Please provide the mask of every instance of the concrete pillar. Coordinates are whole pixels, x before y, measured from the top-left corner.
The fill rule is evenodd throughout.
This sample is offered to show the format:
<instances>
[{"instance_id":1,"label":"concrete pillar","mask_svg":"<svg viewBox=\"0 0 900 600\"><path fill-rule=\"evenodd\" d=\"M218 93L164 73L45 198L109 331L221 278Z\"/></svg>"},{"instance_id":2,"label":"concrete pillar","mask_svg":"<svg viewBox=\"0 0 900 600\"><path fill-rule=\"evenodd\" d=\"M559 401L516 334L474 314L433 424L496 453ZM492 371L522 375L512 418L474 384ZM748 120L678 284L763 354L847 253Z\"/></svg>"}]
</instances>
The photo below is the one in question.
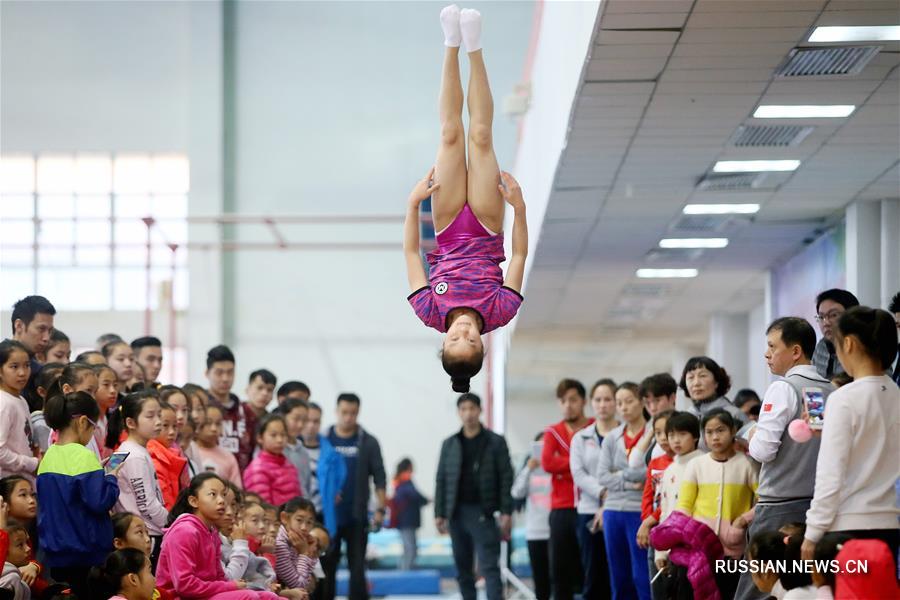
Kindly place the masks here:
<instances>
[{"instance_id":1,"label":"concrete pillar","mask_svg":"<svg viewBox=\"0 0 900 600\"><path fill-rule=\"evenodd\" d=\"M881 202L855 202L846 209L846 279L847 289L854 293L863 305L879 306L881 299L881 287L880 283L881 271Z\"/></svg>"},{"instance_id":2,"label":"concrete pillar","mask_svg":"<svg viewBox=\"0 0 900 600\"><path fill-rule=\"evenodd\" d=\"M222 43L222 2L196 2L190 4L190 84L189 135L188 146L190 166L189 216L216 215L222 212L223 157L222 152ZM190 380L202 382L207 349L222 341L222 273L221 254L218 250L189 252L188 264L190 275L190 303L187 318L187 340L180 340L188 349L188 374ZM189 240L196 242L219 242L218 230L209 226L191 225L189 229Z\"/></svg>"},{"instance_id":3,"label":"concrete pillar","mask_svg":"<svg viewBox=\"0 0 900 600\"><path fill-rule=\"evenodd\" d=\"M748 386L749 382L748 371L748 313L732 314L719 314L712 315L710 322L707 355L713 359L729 373L732 382L731 395L737 390Z\"/></svg>"},{"instance_id":4,"label":"concrete pillar","mask_svg":"<svg viewBox=\"0 0 900 600\"><path fill-rule=\"evenodd\" d=\"M881 294L879 307L887 309L894 294L900 291L900 199L881 200L881 230L881 246L880 250L881 264Z\"/></svg>"}]
</instances>

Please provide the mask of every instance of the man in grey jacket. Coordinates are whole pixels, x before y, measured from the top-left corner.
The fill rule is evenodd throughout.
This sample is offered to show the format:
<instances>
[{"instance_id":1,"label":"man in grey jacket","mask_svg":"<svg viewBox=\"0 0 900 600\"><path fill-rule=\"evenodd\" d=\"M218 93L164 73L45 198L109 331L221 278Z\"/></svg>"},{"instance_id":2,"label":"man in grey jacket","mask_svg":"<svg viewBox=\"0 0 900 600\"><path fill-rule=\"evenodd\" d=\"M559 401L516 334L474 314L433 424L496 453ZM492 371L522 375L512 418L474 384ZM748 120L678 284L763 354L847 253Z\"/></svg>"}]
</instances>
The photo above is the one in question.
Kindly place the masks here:
<instances>
[{"instance_id":1,"label":"man in grey jacket","mask_svg":"<svg viewBox=\"0 0 900 600\"><path fill-rule=\"evenodd\" d=\"M369 526L368 510L370 490L370 480L374 485L377 498L377 507L373 517L373 525L377 530L384 521L386 502L386 477L379 443L376 438L364 430L357 422L360 406L360 399L356 394L344 393L338 397L336 414L337 418L336 424L329 429L327 439L343 458L346 466L346 475L337 506L337 533L333 538L325 561L326 579L335 581L336 570L341 557L341 542L346 541L350 583L349 596L351 600L368 600L368 593L365 575L365 559ZM330 586L330 595L333 599L334 587Z\"/></svg>"},{"instance_id":2,"label":"man in grey jacket","mask_svg":"<svg viewBox=\"0 0 900 600\"><path fill-rule=\"evenodd\" d=\"M756 428L750 432L749 455L761 464L758 493L759 499L755 509L755 517L748 530L748 537L763 531L774 531L791 522L805 522L815 487L816 464L820 445L820 437L816 436L804 443L795 442L788 434L789 422L802 417L808 401L820 403L822 409L833 387L829 381L821 377L810 361L816 342L815 331L805 319L794 317L784 317L774 321L768 328L766 359L770 371L780 378L769 386L764 396ZM759 592L748 574L742 574L736 597L743 600L763 599L768 595Z\"/></svg>"},{"instance_id":3,"label":"man in grey jacket","mask_svg":"<svg viewBox=\"0 0 900 600\"><path fill-rule=\"evenodd\" d=\"M464 600L475 600L474 556L478 556L479 570L485 579L488 600L502 600L503 594L499 568L500 538L508 538L511 530L511 516L513 504L510 492L513 474L508 448L503 437L483 427L480 422L481 402L477 394L465 393L457 399L457 409L463 428L444 441L441 448L435 488L435 508L436 526L441 533L450 533L460 592ZM498 511L500 515L499 527L494 515Z\"/></svg>"}]
</instances>

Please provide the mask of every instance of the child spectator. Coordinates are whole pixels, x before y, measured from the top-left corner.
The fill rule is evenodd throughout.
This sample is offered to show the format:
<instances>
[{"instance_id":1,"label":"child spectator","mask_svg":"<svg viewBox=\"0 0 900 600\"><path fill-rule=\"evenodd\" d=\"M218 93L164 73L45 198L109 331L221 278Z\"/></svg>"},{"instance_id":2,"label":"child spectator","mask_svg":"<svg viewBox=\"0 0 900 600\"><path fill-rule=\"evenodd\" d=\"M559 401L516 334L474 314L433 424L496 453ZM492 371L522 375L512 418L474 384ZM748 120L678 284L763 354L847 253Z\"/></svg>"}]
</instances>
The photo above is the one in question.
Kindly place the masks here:
<instances>
[{"instance_id":1,"label":"child spectator","mask_svg":"<svg viewBox=\"0 0 900 600\"><path fill-rule=\"evenodd\" d=\"M705 414L701 422L705 442L710 452L692 459L685 469L675 509L707 525L719 536L726 558L739 559L743 554L748 515L752 508L757 487L757 473L745 454L736 452L734 446L736 423L731 414L726 410L714 409ZM739 573L716 573L716 582L723 598L733 598L738 581Z\"/></svg>"},{"instance_id":2,"label":"child spectator","mask_svg":"<svg viewBox=\"0 0 900 600\"><path fill-rule=\"evenodd\" d=\"M48 345L43 357L39 362L44 364L55 363L65 365L70 363L71 351L71 342L67 335L58 329L55 328L51 331Z\"/></svg>"},{"instance_id":3,"label":"child spectator","mask_svg":"<svg viewBox=\"0 0 900 600\"><path fill-rule=\"evenodd\" d=\"M103 346L101 351L108 365L113 369L117 376L116 391L121 395L128 393L128 383L132 380L134 373L134 354L130 345L122 340L110 342Z\"/></svg>"},{"instance_id":4,"label":"child spectator","mask_svg":"<svg viewBox=\"0 0 900 600\"><path fill-rule=\"evenodd\" d=\"M217 526L221 542L221 552L223 568L227 579L234 581L243 580L247 567L250 553L242 523L237 523L241 499L240 489L230 483L226 482L225 499L225 511Z\"/></svg>"},{"instance_id":5,"label":"child spectator","mask_svg":"<svg viewBox=\"0 0 900 600\"><path fill-rule=\"evenodd\" d=\"M208 406L205 411L204 422L199 427L195 435L196 444L194 448L198 464L202 472L214 472L224 479L241 486L241 476L237 461L233 454L223 449L219 446L222 418L222 410L215 406Z\"/></svg>"},{"instance_id":6,"label":"child spectator","mask_svg":"<svg viewBox=\"0 0 900 600\"><path fill-rule=\"evenodd\" d=\"M331 538L326 527L321 523L316 522L312 528L311 533L316 540L316 546L320 557L324 555L327 550L330 546ZM326 577L320 561L317 561L313 572L317 582L322 580Z\"/></svg>"},{"instance_id":7,"label":"child spectator","mask_svg":"<svg viewBox=\"0 0 900 600\"><path fill-rule=\"evenodd\" d=\"M303 498L295 498L284 505L279 514L281 526L276 537L276 572L279 581L285 588L300 589L304 588L309 584L315 564L318 560L315 538L310 535L310 531L315 522L315 508L310 500Z\"/></svg>"},{"instance_id":8,"label":"child spectator","mask_svg":"<svg viewBox=\"0 0 900 600\"><path fill-rule=\"evenodd\" d=\"M8 516L16 521L26 528L30 541L30 564L19 567L24 581L38 593L43 592L48 585L46 581L40 577L42 568L35 558L38 540L36 519L37 515L37 504L36 495L32 483L22 476L15 475L0 479L0 494L8 510Z\"/></svg>"},{"instance_id":9,"label":"child spectator","mask_svg":"<svg viewBox=\"0 0 900 600\"><path fill-rule=\"evenodd\" d=\"M165 508L169 511L176 500L187 472L187 460L182 454L177 442L178 429L176 411L170 404L161 401L160 408L160 417L161 427L159 435L147 443L147 450L151 456L156 473ZM177 393L169 398L178 397Z\"/></svg>"},{"instance_id":10,"label":"child spectator","mask_svg":"<svg viewBox=\"0 0 900 600\"><path fill-rule=\"evenodd\" d=\"M620 385L615 395L617 408L624 422L607 436L602 444L598 465L598 479L607 492L603 514L603 527L611 585L614 597L638 597L642 600L651 598L650 592L647 551L637 545L637 532L641 523L640 514L646 469L642 461L639 468L629 466L630 453L645 432L646 421L643 406L638 394L638 386L630 381Z\"/></svg>"},{"instance_id":11,"label":"child spectator","mask_svg":"<svg viewBox=\"0 0 900 600\"><path fill-rule=\"evenodd\" d=\"M259 503L253 502L246 502L247 496L246 494L241 522L250 552L249 560L244 577L252 589L270 589L272 583L276 582L276 576L272 562L266 557L257 554L261 545L261 541L267 536L267 529L265 521L265 511Z\"/></svg>"},{"instance_id":12,"label":"child spectator","mask_svg":"<svg viewBox=\"0 0 900 600\"><path fill-rule=\"evenodd\" d=\"M287 431L284 418L279 415L265 415L259 423L257 441L261 451L246 468L243 479L245 488L257 493L266 501L276 505L280 505L302 494L296 467L285 457L284 452L287 441Z\"/></svg>"},{"instance_id":13,"label":"child spectator","mask_svg":"<svg viewBox=\"0 0 900 600\"><path fill-rule=\"evenodd\" d=\"M550 531L549 524L550 502L548 502L552 492L552 484L551 475L542 469L540 458L542 451L544 432L540 432L534 439L531 453L513 481L510 494L515 501L525 500L525 534L536 600L549 600L551 593L551 584L549 562L549 543Z\"/></svg>"},{"instance_id":14,"label":"child spectator","mask_svg":"<svg viewBox=\"0 0 900 600\"><path fill-rule=\"evenodd\" d=\"M817 542L828 531L846 532L856 538L880 539L889 545L896 564L900 537L896 508L895 484L898 476L896 456L900 456L900 389L885 373L891 366L897 353L898 335L895 321L887 311L860 306L846 311L839 320L833 337L839 362L854 380L832 393L826 402L820 450L817 460L814 496L807 517L806 541L803 547L803 559L811 559Z\"/></svg>"},{"instance_id":15,"label":"child spectator","mask_svg":"<svg viewBox=\"0 0 900 600\"><path fill-rule=\"evenodd\" d=\"M226 513L226 485L223 479L214 473L202 473L192 479L188 487L181 492L169 516L170 525L164 537L157 572L158 584L161 589L179 598L227 600L276 600L277 596L269 592L248 591L246 582L228 580L225 575L221 559L221 540L216 528ZM235 593L244 589L245 593Z\"/></svg>"},{"instance_id":16,"label":"child spectator","mask_svg":"<svg viewBox=\"0 0 900 600\"><path fill-rule=\"evenodd\" d=\"M171 406L175 414L176 439L179 436L188 418L189 412L189 401L183 389L174 385L166 385L160 387L158 390L160 402L168 404Z\"/></svg>"},{"instance_id":17,"label":"child spectator","mask_svg":"<svg viewBox=\"0 0 900 600\"><path fill-rule=\"evenodd\" d=\"M673 461L674 452L671 450L666 432L667 422L674 413L674 410L664 410L655 415L652 422L656 446L665 453L649 460L642 498L641 513L642 522L637 534L637 543L640 548L648 549L648 568L650 580L654 581L657 569L653 554L649 549L649 536L651 529L661 521L660 509L661 491L660 481L665 470ZM655 591L655 581L651 586L651 594L654 598L659 597Z\"/></svg>"},{"instance_id":18,"label":"child spectator","mask_svg":"<svg viewBox=\"0 0 900 600\"><path fill-rule=\"evenodd\" d=\"M48 425L60 433L57 442L49 448L38 469L37 491L40 502L38 506L38 531L45 563L54 581L68 581L76 595L84 594L88 568L101 564L111 549L112 527L109 511L118 500L119 488L116 476L118 467L105 474L95 454L85 447L92 438L99 410L93 398L83 391L70 394L49 397L45 407L45 415Z\"/></svg>"},{"instance_id":19,"label":"child spectator","mask_svg":"<svg viewBox=\"0 0 900 600\"><path fill-rule=\"evenodd\" d=\"M189 383L181 387L188 399L188 419L193 422L196 430L205 420L205 412L206 408L209 404L209 399L205 390L200 385Z\"/></svg>"},{"instance_id":20,"label":"child spectator","mask_svg":"<svg viewBox=\"0 0 900 600\"><path fill-rule=\"evenodd\" d=\"M127 438L116 451L129 453L118 472L118 481L120 489L117 512L130 512L140 515L144 520L153 543L153 549L150 555L151 562L155 565L158 558L163 531L168 517L152 458L146 447L149 441L159 435L161 427L160 405L155 392L147 390L129 394L110 419L107 446L120 437L120 432L127 431Z\"/></svg>"},{"instance_id":21,"label":"child spectator","mask_svg":"<svg viewBox=\"0 0 900 600\"><path fill-rule=\"evenodd\" d=\"M287 430L287 442L284 450L284 454L297 470L301 489L305 497L315 500L317 493L316 479L313 474L312 460L309 452L300 441L308 417L309 409L307 401L300 398L286 397L273 412L283 416Z\"/></svg>"},{"instance_id":22,"label":"child spectator","mask_svg":"<svg viewBox=\"0 0 900 600\"><path fill-rule=\"evenodd\" d=\"M44 403L48 396L48 391L53 382L59 377L65 366L59 363L47 363L35 377L35 389L34 402L29 405L31 412L30 418L33 441L43 455L46 451L50 443L51 429L47 426L43 413Z\"/></svg>"},{"instance_id":23,"label":"child spectator","mask_svg":"<svg viewBox=\"0 0 900 600\"><path fill-rule=\"evenodd\" d=\"M17 521L9 519L5 528L9 541L7 556L0 577L0 589L13 591L15 600L29 600L31 596L29 585L24 581L19 568L29 566L31 550L28 543L28 534L25 526Z\"/></svg>"},{"instance_id":24,"label":"child spectator","mask_svg":"<svg viewBox=\"0 0 900 600\"><path fill-rule=\"evenodd\" d=\"M770 596L781 597L784 592L779 581L778 571L776 567L778 561L784 560L785 546L784 540L790 537L778 531L766 531L755 534L751 539L747 547L746 555L748 560L756 566L749 571L753 582L759 591Z\"/></svg>"},{"instance_id":25,"label":"child spectator","mask_svg":"<svg viewBox=\"0 0 900 600\"><path fill-rule=\"evenodd\" d=\"M416 530L421 526L421 510L429 501L418 490L412 481L413 469L412 461L408 458L404 458L398 464L396 474L393 481L394 495L390 503L391 514L390 519L390 525L399 531L403 545L403 555L400 565L400 570L410 570L414 568L417 552Z\"/></svg>"},{"instance_id":26,"label":"child spectator","mask_svg":"<svg viewBox=\"0 0 900 600\"><path fill-rule=\"evenodd\" d=\"M141 551L131 548L124 548L110 554L102 567L95 567L90 575L91 598L99 600L152 600L155 596L155 579L151 571L151 563L148 557Z\"/></svg>"},{"instance_id":27,"label":"child spectator","mask_svg":"<svg viewBox=\"0 0 900 600\"><path fill-rule=\"evenodd\" d=\"M94 395L100 410L100 414L94 433L94 437L102 458L107 458L111 455L113 448L119 444L117 439L113 447L107 446L108 423L110 414L115 408L119 399L118 388L118 377L113 369L107 365L103 364L92 367L97 377L97 389Z\"/></svg>"},{"instance_id":28,"label":"child spectator","mask_svg":"<svg viewBox=\"0 0 900 600\"><path fill-rule=\"evenodd\" d=\"M22 344L13 340L5 340L0 343L0 477L11 475L21 475L33 481L39 460L36 456L31 434L30 415L27 403L21 393L28 383L31 371L29 354Z\"/></svg>"},{"instance_id":29,"label":"child spectator","mask_svg":"<svg viewBox=\"0 0 900 600\"><path fill-rule=\"evenodd\" d=\"M113 545L115 549L132 548L142 551L149 557L152 550L153 543L147 530L146 525L141 517L135 514L127 512L116 513L112 516L113 530Z\"/></svg>"},{"instance_id":30,"label":"child spectator","mask_svg":"<svg viewBox=\"0 0 900 600\"><path fill-rule=\"evenodd\" d=\"M246 405L258 419L262 418L268 413L267 408L272 399L277 381L276 375L266 369L260 369L251 373L249 377L249 382L246 390L247 398Z\"/></svg>"}]
</instances>

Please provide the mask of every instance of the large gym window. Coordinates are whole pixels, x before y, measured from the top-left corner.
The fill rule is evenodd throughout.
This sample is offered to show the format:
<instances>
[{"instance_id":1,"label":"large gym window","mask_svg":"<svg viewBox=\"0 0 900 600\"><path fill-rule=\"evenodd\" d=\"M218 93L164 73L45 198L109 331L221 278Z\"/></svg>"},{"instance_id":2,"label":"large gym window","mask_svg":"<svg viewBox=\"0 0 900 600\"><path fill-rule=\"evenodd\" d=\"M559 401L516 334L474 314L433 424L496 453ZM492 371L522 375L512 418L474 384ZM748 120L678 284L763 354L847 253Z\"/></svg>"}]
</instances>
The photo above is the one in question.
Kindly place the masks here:
<instances>
[{"instance_id":1,"label":"large gym window","mask_svg":"<svg viewBox=\"0 0 900 600\"><path fill-rule=\"evenodd\" d=\"M0 305L8 307L25 294L36 293L52 299L57 309L95 311L156 309L167 307L172 294L176 311L188 308L187 227L189 180L189 162L185 156L174 154L78 154L12 154L0 156L0 267L4 284L0 287Z\"/></svg>"}]
</instances>

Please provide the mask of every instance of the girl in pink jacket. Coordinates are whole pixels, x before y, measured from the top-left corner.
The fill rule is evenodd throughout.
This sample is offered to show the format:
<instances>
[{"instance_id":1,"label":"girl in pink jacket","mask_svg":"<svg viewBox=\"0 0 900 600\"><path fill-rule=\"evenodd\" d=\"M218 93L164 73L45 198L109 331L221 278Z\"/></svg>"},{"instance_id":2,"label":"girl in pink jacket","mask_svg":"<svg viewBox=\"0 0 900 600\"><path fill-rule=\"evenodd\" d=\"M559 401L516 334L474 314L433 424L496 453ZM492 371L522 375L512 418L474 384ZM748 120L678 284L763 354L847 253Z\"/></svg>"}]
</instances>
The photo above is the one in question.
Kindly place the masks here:
<instances>
[{"instance_id":1,"label":"girl in pink jacket","mask_svg":"<svg viewBox=\"0 0 900 600\"><path fill-rule=\"evenodd\" d=\"M198 475L192 479L188 487L181 491L169 517L170 526L164 536L157 571L157 587L183 600L277 600L278 596L270 592L248 590L244 581L230 581L226 578L221 560L221 542L217 528L226 511L225 500L227 487L222 479L214 473L207 472Z\"/></svg>"},{"instance_id":2,"label":"girl in pink jacket","mask_svg":"<svg viewBox=\"0 0 900 600\"><path fill-rule=\"evenodd\" d=\"M283 454L287 441L287 428L283 416L269 414L262 419L258 427L257 441L262 449L258 456L247 466L243 476L245 490L258 493L267 503L279 506L294 498L302 495L296 468Z\"/></svg>"}]
</instances>

